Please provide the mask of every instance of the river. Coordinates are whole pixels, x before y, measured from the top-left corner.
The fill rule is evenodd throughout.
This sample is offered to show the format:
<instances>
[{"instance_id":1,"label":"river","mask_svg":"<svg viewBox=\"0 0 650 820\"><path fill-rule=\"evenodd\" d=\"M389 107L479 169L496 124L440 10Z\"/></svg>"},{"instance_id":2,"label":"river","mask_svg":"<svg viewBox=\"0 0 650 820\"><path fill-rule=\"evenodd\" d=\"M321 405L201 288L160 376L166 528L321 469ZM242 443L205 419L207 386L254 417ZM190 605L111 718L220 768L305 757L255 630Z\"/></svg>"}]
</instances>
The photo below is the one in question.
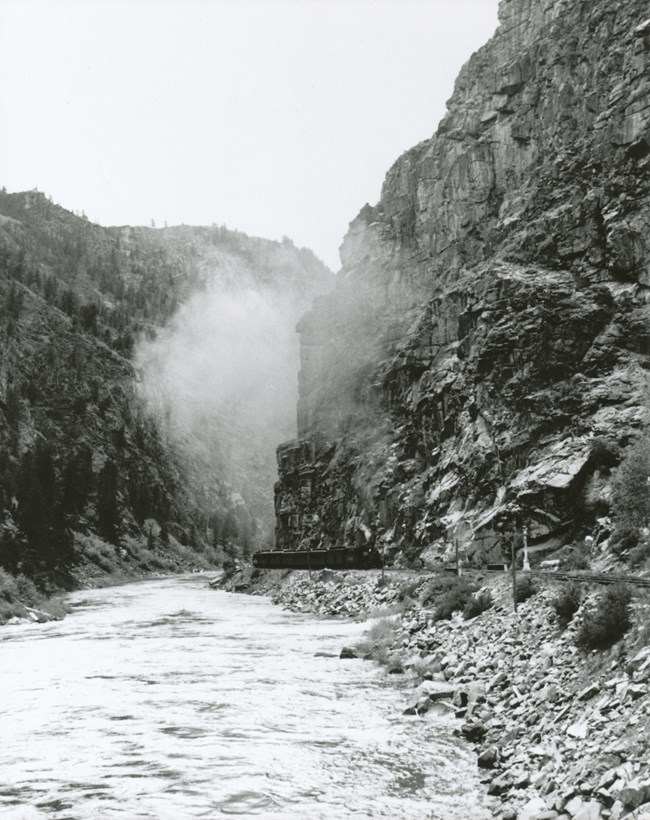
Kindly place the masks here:
<instances>
[{"instance_id":1,"label":"river","mask_svg":"<svg viewBox=\"0 0 650 820\"><path fill-rule=\"evenodd\" d=\"M285 613L265 599L211 590L202 576L185 576L72 594L73 612L62 621L0 628L0 817L69 820L114 818L176 820L230 816L294 819L373 817L449 820L479 820L490 816L482 799L474 754L452 735L451 721L431 715L421 718L401 715L408 694L399 681L368 662L338 659L340 648L362 634L363 624Z\"/></svg>"}]
</instances>

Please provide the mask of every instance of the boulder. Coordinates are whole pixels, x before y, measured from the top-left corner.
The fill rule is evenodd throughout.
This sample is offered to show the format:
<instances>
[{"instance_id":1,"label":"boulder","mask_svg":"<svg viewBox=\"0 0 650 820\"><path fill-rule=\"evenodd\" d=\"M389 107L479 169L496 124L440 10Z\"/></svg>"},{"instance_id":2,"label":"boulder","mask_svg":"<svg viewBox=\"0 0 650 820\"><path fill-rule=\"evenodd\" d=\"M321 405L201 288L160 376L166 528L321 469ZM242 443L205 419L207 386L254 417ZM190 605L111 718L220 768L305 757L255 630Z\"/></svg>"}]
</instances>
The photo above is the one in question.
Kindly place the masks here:
<instances>
[{"instance_id":1,"label":"boulder","mask_svg":"<svg viewBox=\"0 0 650 820\"><path fill-rule=\"evenodd\" d=\"M578 739L586 739L589 733L589 728L586 722L582 721L571 725L567 728L566 733L571 737Z\"/></svg>"},{"instance_id":2,"label":"boulder","mask_svg":"<svg viewBox=\"0 0 650 820\"><path fill-rule=\"evenodd\" d=\"M432 680L426 680L417 688L417 692L433 701L447 699L451 701L454 696L454 690L448 686L446 686L440 682Z\"/></svg>"},{"instance_id":3,"label":"boulder","mask_svg":"<svg viewBox=\"0 0 650 820\"><path fill-rule=\"evenodd\" d=\"M510 791L513 786L513 780L511 774L506 772L494 778L490 783L488 787L488 794L500 796Z\"/></svg>"},{"instance_id":4,"label":"boulder","mask_svg":"<svg viewBox=\"0 0 650 820\"><path fill-rule=\"evenodd\" d=\"M507 682L507 674L503 671L498 671L492 678L489 682L487 688L488 691L495 689L497 687L501 686Z\"/></svg>"},{"instance_id":5,"label":"boulder","mask_svg":"<svg viewBox=\"0 0 650 820\"><path fill-rule=\"evenodd\" d=\"M626 663L626 672L631 675L647 664L650 664L650 646L646 646L631 659Z\"/></svg>"},{"instance_id":6,"label":"boulder","mask_svg":"<svg viewBox=\"0 0 650 820\"><path fill-rule=\"evenodd\" d=\"M628 688L627 692L633 701L645 696L648 692L648 688L646 685L632 684Z\"/></svg>"},{"instance_id":7,"label":"boulder","mask_svg":"<svg viewBox=\"0 0 650 820\"><path fill-rule=\"evenodd\" d=\"M478 764L479 768L492 769L499 762L499 752L498 748L494 746L491 746L484 749L478 756Z\"/></svg>"},{"instance_id":8,"label":"boulder","mask_svg":"<svg viewBox=\"0 0 650 820\"><path fill-rule=\"evenodd\" d=\"M488 732L487 727L480 721L478 722L466 722L461 727L461 731L464 737L471 742L478 742L482 740Z\"/></svg>"},{"instance_id":9,"label":"boulder","mask_svg":"<svg viewBox=\"0 0 650 820\"><path fill-rule=\"evenodd\" d=\"M650 802L650 781L636 784L631 783L626 787L621 789L618 793L618 798L628 810L633 810L646 803Z\"/></svg>"},{"instance_id":10,"label":"boulder","mask_svg":"<svg viewBox=\"0 0 650 820\"><path fill-rule=\"evenodd\" d=\"M404 709L403 714L408 715L422 715L428 712L431 708L434 702L426 695L419 695L409 702L406 708Z\"/></svg>"},{"instance_id":11,"label":"boulder","mask_svg":"<svg viewBox=\"0 0 650 820\"><path fill-rule=\"evenodd\" d=\"M354 648L345 646L347 647L342 647L339 657L341 659L357 659L359 656Z\"/></svg>"},{"instance_id":12,"label":"boulder","mask_svg":"<svg viewBox=\"0 0 650 820\"><path fill-rule=\"evenodd\" d=\"M573 820L600 820L602 813L602 806L598 801L592 800L587 802L583 802L578 811L573 815Z\"/></svg>"},{"instance_id":13,"label":"boulder","mask_svg":"<svg viewBox=\"0 0 650 820\"><path fill-rule=\"evenodd\" d=\"M598 683L593 683L585 688L577 695L577 699L581 701L585 701L590 699L600 692L600 687Z\"/></svg>"},{"instance_id":14,"label":"boulder","mask_svg":"<svg viewBox=\"0 0 650 820\"><path fill-rule=\"evenodd\" d=\"M557 813L551 809L543 798L537 796L530 799L516 816L518 820L542 820L551 817L556 817Z\"/></svg>"}]
</instances>

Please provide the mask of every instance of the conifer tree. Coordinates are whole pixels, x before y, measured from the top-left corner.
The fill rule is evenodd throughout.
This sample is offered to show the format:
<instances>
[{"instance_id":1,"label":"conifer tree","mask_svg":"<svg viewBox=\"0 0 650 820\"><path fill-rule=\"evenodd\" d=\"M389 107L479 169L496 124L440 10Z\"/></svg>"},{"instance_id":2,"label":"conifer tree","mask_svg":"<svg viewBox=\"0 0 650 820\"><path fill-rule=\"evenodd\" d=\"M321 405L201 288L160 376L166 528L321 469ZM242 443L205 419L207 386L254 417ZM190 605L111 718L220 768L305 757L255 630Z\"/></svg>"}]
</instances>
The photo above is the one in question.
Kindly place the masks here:
<instances>
[{"instance_id":1,"label":"conifer tree","mask_svg":"<svg viewBox=\"0 0 650 820\"><path fill-rule=\"evenodd\" d=\"M121 525L118 497L118 470L114 460L108 459L105 464L99 476L97 498L97 523L99 534L112 543L117 544L119 540Z\"/></svg>"}]
</instances>

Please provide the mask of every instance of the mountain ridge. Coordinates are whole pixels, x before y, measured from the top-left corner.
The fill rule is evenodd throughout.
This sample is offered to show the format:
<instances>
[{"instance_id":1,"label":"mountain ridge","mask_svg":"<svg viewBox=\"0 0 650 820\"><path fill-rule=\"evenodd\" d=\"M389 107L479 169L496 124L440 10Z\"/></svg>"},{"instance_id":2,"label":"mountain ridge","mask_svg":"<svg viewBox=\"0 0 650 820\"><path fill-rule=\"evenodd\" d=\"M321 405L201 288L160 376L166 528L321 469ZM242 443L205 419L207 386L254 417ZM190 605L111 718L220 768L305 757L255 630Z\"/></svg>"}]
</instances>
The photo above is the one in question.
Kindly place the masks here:
<instances>
[{"instance_id":1,"label":"mountain ridge","mask_svg":"<svg viewBox=\"0 0 650 820\"><path fill-rule=\"evenodd\" d=\"M239 431L205 405L205 423L186 433L174 424L174 406L163 388L155 407L147 390L159 374L149 372L139 352L169 335L184 305L226 291L234 298L254 292L260 302L287 294L304 308L314 291L328 288L332 276L310 251L296 248L292 243L251 238L223 227L103 228L54 204L44 195L34 191L0 195L0 330L3 342L0 370L0 565L9 571L25 573L45 586L76 584L80 578L113 570L124 573L206 565L254 547L273 526L269 502L261 503L261 486L271 486L272 440L269 454L253 465L247 487L223 464L209 463L212 451L201 437L208 422L214 447ZM203 331L202 344L210 347L209 327ZM282 437L270 424L267 434Z\"/></svg>"}]
</instances>

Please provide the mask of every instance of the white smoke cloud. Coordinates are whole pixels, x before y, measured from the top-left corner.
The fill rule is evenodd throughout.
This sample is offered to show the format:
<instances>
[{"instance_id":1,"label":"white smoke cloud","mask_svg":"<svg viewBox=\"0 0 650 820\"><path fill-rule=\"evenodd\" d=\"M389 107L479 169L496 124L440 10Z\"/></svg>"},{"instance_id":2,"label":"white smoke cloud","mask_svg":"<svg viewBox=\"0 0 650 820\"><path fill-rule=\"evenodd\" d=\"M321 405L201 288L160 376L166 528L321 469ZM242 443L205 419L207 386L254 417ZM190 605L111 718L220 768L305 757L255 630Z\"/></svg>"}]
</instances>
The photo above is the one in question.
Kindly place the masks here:
<instances>
[{"instance_id":1,"label":"white smoke cloud","mask_svg":"<svg viewBox=\"0 0 650 820\"><path fill-rule=\"evenodd\" d=\"M188 456L190 470L193 456L201 456L194 466L198 471L206 461L254 506L263 507L270 515L275 477L275 448L280 442L296 435L297 376L299 365L298 339L294 326L307 305L304 297L293 296L268 286L227 283L220 277L190 296L155 340L141 340L136 351L136 363L141 372L141 391L151 411L164 422L166 433Z\"/></svg>"}]
</instances>

